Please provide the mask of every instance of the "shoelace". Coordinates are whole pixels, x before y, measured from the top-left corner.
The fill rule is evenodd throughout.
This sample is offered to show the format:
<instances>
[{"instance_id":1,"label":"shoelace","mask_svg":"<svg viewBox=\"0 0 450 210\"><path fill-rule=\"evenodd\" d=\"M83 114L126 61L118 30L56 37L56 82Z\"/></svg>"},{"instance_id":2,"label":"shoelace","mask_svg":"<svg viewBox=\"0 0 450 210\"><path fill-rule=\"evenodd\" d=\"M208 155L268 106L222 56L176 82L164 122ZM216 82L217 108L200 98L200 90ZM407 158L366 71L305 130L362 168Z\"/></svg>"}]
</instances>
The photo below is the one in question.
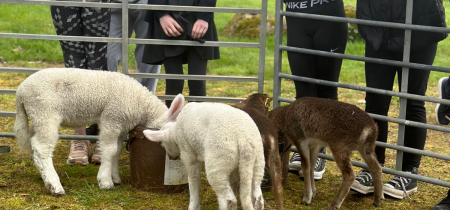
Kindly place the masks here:
<instances>
[{"instance_id":1,"label":"shoelace","mask_svg":"<svg viewBox=\"0 0 450 210\"><path fill-rule=\"evenodd\" d=\"M300 157L299 153L296 153L296 151L293 155L292 160L295 161L301 161L301 157Z\"/></svg>"},{"instance_id":2,"label":"shoelace","mask_svg":"<svg viewBox=\"0 0 450 210\"><path fill-rule=\"evenodd\" d=\"M294 153L292 159L292 161L301 161L301 157L300 157L299 153ZM319 168L321 164L321 158L318 158L316 162L315 169Z\"/></svg>"},{"instance_id":3,"label":"shoelace","mask_svg":"<svg viewBox=\"0 0 450 210\"><path fill-rule=\"evenodd\" d=\"M86 142L79 141L75 141L73 145L74 145L73 148L74 148L73 151L80 151L80 150L84 151L85 143Z\"/></svg>"},{"instance_id":4,"label":"shoelace","mask_svg":"<svg viewBox=\"0 0 450 210\"><path fill-rule=\"evenodd\" d=\"M404 194L406 194L406 196L410 199L411 199L409 195L407 193L405 186L405 184L408 184L411 180L412 179L408 179L404 177L397 176L395 177L390 181L388 182L395 184L397 186L401 186L401 187L403 190Z\"/></svg>"},{"instance_id":5,"label":"shoelace","mask_svg":"<svg viewBox=\"0 0 450 210\"><path fill-rule=\"evenodd\" d=\"M363 182L367 182L372 179L371 173L367 171L362 171L356 178L356 180L361 180Z\"/></svg>"},{"instance_id":6,"label":"shoelace","mask_svg":"<svg viewBox=\"0 0 450 210\"><path fill-rule=\"evenodd\" d=\"M316 162L315 169L318 169L320 167L321 163L321 158L318 158Z\"/></svg>"}]
</instances>

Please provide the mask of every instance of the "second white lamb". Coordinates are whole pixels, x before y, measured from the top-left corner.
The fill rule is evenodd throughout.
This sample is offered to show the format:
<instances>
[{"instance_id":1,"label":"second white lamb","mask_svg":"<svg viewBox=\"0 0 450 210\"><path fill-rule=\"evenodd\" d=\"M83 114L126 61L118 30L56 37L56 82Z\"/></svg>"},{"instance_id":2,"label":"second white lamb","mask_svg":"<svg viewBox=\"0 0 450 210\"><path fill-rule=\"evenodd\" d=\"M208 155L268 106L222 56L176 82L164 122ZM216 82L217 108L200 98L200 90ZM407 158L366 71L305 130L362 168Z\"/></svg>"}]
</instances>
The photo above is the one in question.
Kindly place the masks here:
<instances>
[{"instance_id":1,"label":"second white lamb","mask_svg":"<svg viewBox=\"0 0 450 210\"><path fill-rule=\"evenodd\" d=\"M235 183L239 183L241 205L244 210L263 209L264 205L263 197L260 186L264 173L265 162L261 137L257 127L248 114L229 105L214 103L188 103L179 113L175 110L169 120L159 131L145 130L144 135L151 141L161 142L170 158L181 158L188 171L190 196L189 210L195 210L200 209L199 194L201 178L200 173L204 164L207 180L218 197L219 209L224 210L237 209L237 200L232 188Z\"/></svg>"}]
</instances>

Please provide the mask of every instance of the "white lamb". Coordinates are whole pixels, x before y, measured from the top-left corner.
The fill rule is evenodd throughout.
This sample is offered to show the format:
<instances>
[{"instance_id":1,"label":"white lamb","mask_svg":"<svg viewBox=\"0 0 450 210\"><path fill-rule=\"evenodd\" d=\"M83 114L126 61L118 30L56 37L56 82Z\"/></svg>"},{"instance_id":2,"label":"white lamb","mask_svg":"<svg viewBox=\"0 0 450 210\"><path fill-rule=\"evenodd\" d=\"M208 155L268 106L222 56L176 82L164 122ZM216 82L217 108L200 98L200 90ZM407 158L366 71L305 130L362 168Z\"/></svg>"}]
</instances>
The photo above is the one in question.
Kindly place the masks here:
<instances>
[{"instance_id":1,"label":"white lamb","mask_svg":"<svg viewBox=\"0 0 450 210\"><path fill-rule=\"evenodd\" d=\"M53 165L52 158L54 149L58 141L58 131L60 126L76 128L95 123L99 125L99 143L103 150L101 158L102 162L97 177L100 189L110 189L121 182L118 169L118 159L122 146L121 136L138 125L155 128L159 128L166 123L168 117L173 108L169 109L160 100L134 79L121 73L113 72L63 68L59 69L45 69L31 75L18 87L16 97L16 109L17 113L14 128L19 147L32 153L35 164L39 171L47 189L55 196L65 195L65 193ZM173 106L179 106L180 102L184 102L184 97L180 95L174 99ZM28 123L29 117L31 121L31 127Z\"/></svg>"},{"instance_id":2,"label":"white lamb","mask_svg":"<svg viewBox=\"0 0 450 210\"><path fill-rule=\"evenodd\" d=\"M237 209L237 201L232 189L233 183L240 182L240 195L241 205L244 210L255 209L263 209L264 205L263 197L260 186L264 173L265 162L261 137L257 127L249 115L242 111L225 104L205 103L188 103L179 115L176 113L169 118L169 122L162 127L160 131L145 130L144 135L151 141L161 142L170 158L181 158L188 171L190 198L189 210L200 210L199 196L200 180L200 173L204 163L208 183L217 194L220 210Z\"/></svg>"}]
</instances>

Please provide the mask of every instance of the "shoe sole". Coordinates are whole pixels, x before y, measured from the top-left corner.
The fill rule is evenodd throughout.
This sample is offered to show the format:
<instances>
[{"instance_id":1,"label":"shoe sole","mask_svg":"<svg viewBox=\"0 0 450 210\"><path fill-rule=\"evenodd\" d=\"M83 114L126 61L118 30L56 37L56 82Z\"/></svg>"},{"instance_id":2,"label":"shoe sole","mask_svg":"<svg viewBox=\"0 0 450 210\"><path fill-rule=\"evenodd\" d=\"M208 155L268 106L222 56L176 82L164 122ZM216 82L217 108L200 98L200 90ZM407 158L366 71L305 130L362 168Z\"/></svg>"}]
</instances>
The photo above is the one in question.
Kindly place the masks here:
<instances>
[{"instance_id":1,"label":"shoe sole","mask_svg":"<svg viewBox=\"0 0 450 210\"><path fill-rule=\"evenodd\" d=\"M373 193L374 191L374 187L372 186L365 186L361 184L357 181L355 180L352 185L351 188L351 190L353 190L357 192L362 194L366 194Z\"/></svg>"},{"instance_id":2,"label":"shoe sole","mask_svg":"<svg viewBox=\"0 0 450 210\"><path fill-rule=\"evenodd\" d=\"M445 77L444 77L440 79L438 83L438 88L439 98L442 99L443 99L442 86L443 81L447 78ZM440 106L440 102L439 104L438 102L435 108L435 114L436 122L442 125L447 125L445 124L441 124L438 118L438 111Z\"/></svg>"},{"instance_id":3,"label":"shoe sole","mask_svg":"<svg viewBox=\"0 0 450 210\"><path fill-rule=\"evenodd\" d=\"M76 161L72 162L66 161L67 165L74 166L75 165L79 165L84 166L88 165L88 162Z\"/></svg>"},{"instance_id":4,"label":"shoe sole","mask_svg":"<svg viewBox=\"0 0 450 210\"><path fill-rule=\"evenodd\" d=\"M394 198L401 199L403 199L417 192L417 188L412 189L408 191L407 190L405 195L405 192L402 190L396 190L396 189L384 186L383 189L383 193L390 196Z\"/></svg>"}]
</instances>

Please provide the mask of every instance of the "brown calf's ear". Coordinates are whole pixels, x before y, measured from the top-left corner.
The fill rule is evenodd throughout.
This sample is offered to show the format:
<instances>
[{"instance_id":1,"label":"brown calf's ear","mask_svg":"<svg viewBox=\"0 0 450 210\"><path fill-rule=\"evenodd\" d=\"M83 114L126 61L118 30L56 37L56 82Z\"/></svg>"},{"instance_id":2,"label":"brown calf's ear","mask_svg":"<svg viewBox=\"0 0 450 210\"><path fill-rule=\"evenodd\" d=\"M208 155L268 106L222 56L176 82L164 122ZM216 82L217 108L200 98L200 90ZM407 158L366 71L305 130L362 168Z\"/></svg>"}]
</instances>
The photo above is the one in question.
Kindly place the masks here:
<instances>
[{"instance_id":1,"label":"brown calf's ear","mask_svg":"<svg viewBox=\"0 0 450 210\"><path fill-rule=\"evenodd\" d=\"M266 99L265 106L267 110L270 108L270 102L271 102L273 98L267 97Z\"/></svg>"}]
</instances>

